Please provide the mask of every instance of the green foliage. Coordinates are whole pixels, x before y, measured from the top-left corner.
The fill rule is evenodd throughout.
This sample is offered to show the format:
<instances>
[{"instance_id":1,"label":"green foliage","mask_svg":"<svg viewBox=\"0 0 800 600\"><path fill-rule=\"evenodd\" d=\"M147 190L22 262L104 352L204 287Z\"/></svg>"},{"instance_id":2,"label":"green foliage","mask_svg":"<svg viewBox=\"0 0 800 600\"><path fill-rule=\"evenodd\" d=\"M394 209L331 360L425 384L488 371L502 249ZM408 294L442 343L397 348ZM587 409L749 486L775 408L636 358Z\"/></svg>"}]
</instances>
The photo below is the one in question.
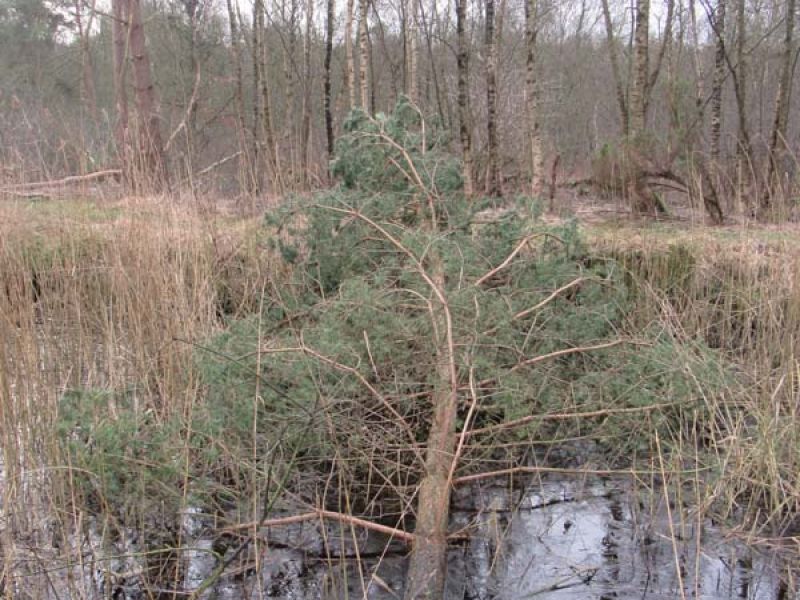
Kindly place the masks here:
<instances>
[{"instance_id":1,"label":"green foliage","mask_svg":"<svg viewBox=\"0 0 800 600\"><path fill-rule=\"evenodd\" d=\"M124 516L140 511L150 503L157 506L166 502L176 507L180 499L181 466L178 451L179 429L172 423L157 422L151 412L137 411L133 398L98 389L78 389L65 392L61 400L56 432L74 474L74 480L92 506L113 506L116 512Z\"/></svg>"},{"instance_id":2,"label":"green foliage","mask_svg":"<svg viewBox=\"0 0 800 600\"><path fill-rule=\"evenodd\" d=\"M270 217L270 226L295 227L290 241L281 241L283 254L294 266L294 284L277 291L262 315L238 324L212 342L214 351L198 356L212 406L252 405L253 397L262 401L255 422L243 420L242 434L252 428L266 431L276 422L308 422L308 414L320 415L313 436L298 437L302 429L298 424L286 442L320 458L336 452L355 469L369 470L381 463L382 446L407 445L406 431L387 408L405 416L417 443L426 440L433 393L441 383L434 365L441 360L441 314L430 286L431 273L439 271L450 311L459 379L479 383L479 423L487 424L579 406L582 411L609 406L636 407L668 401L693 403L702 395L677 341L658 329L647 334L640 347L624 344L604 350L569 353L526 365L525 361L563 350L603 344L624 336L625 319L635 300L617 262L590 257L574 222L553 229L538 222L536 205L526 198L513 199L488 219L476 218L485 207L464 198L456 184L457 164L443 151L441 134L424 128L418 114L402 101L394 114L373 119L356 112L347 123L348 134L340 141L334 170L342 179L342 187ZM571 435L569 423L554 427L534 426L515 435L533 435L537 439ZM520 244L524 250L480 285L475 282L504 262ZM379 427L381 444L359 427ZM582 280L544 303L553 291L578 279ZM623 423L614 434L626 439L630 432ZM423 173L416 184L408 173ZM334 426L323 427L323 413ZM519 314L541 304L523 318ZM716 380L704 379L711 389Z\"/></svg>"},{"instance_id":3,"label":"green foliage","mask_svg":"<svg viewBox=\"0 0 800 600\"><path fill-rule=\"evenodd\" d=\"M332 173L341 179L345 188L368 194L392 195L395 201L409 201L423 189L433 193L447 194L460 190L462 183L458 161L447 150L447 136L439 129L429 129L423 126L423 117L412 103L404 98L399 101L394 112L389 115L380 113L373 118L360 110L353 111L344 124L345 135L336 143L336 159L332 165Z\"/></svg>"}]
</instances>

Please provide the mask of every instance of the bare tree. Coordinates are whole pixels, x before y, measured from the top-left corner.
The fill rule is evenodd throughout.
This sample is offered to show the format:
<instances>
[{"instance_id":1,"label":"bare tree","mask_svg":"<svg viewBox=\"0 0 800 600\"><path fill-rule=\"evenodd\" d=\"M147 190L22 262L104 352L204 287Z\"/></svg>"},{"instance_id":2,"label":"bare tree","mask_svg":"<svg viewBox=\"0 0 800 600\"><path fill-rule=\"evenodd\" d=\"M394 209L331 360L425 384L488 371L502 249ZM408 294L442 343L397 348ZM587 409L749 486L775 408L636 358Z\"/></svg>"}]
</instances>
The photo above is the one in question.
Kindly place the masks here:
<instances>
[{"instance_id":1,"label":"bare tree","mask_svg":"<svg viewBox=\"0 0 800 600\"><path fill-rule=\"evenodd\" d=\"M716 39L715 46L715 63L710 102L711 111L710 154L713 166L718 167L720 163L722 122L722 104L723 84L725 80L726 70L725 58L726 54L725 42L726 28L726 0L717 0L716 10L709 16Z\"/></svg>"},{"instance_id":2,"label":"bare tree","mask_svg":"<svg viewBox=\"0 0 800 600\"><path fill-rule=\"evenodd\" d=\"M139 153L142 162L141 169L149 184L160 190L167 182L167 174L160 128L160 117L152 75L149 54L147 47L141 10L140 0L127 0L128 38L138 121Z\"/></svg>"},{"instance_id":3,"label":"bare tree","mask_svg":"<svg viewBox=\"0 0 800 600\"><path fill-rule=\"evenodd\" d=\"M634 39L634 78L630 96L631 115L630 113L630 134L635 138L643 134L646 126L647 100L650 77L649 70L649 34L650 0L637 0Z\"/></svg>"},{"instance_id":4,"label":"bare tree","mask_svg":"<svg viewBox=\"0 0 800 600\"><path fill-rule=\"evenodd\" d=\"M628 107L626 90L622 75L617 48L616 38L608 0L602 0L602 6L606 35L607 44L614 82L623 135L627 137L629 132L630 118Z\"/></svg>"},{"instance_id":5,"label":"bare tree","mask_svg":"<svg viewBox=\"0 0 800 600\"><path fill-rule=\"evenodd\" d=\"M301 161L301 175L304 185L308 185L310 181L310 155L311 133L312 93L311 52L313 26L313 0L308 0L306 8L306 27L303 52L303 98L300 147Z\"/></svg>"},{"instance_id":6,"label":"bare tree","mask_svg":"<svg viewBox=\"0 0 800 600\"><path fill-rule=\"evenodd\" d=\"M501 195L498 170L497 103L497 61L495 41L495 7L494 0L485 0L485 33L486 67L487 107L487 171L486 192L491 197L496 197Z\"/></svg>"},{"instance_id":7,"label":"bare tree","mask_svg":"<svg viewBox=\"0 0 800 600\"><path fill-rule=\"evenodd\" d=\"M128 50L127 25L127 5L125 0L112 0L112 31L114 78L114 88L116 115L115 134L118 155L125 178L130 179L131 174L129 128L129 113L127 91L127 54Z\"/></svg>"},{"instance_id":8,"label":"bare tree","mask_svg":"<svg viewBox=\"0 0 800 600\"><path fill-rule=\"evenodd\" d=\"M360 15L359 16L359 65L360 103L361 107L365 112L369 112L370 108L369 97L369 70L370 58L368 32L368 16L369 0L359 0Z\"/></svg>"},{"instance_id":9,"label":"bare tree","mask_svg":"<svg viewBox=\"0 0 800 600\"><path fill-rule=\"evenodd\" d=\"M354 0L347 0L347 11L345 25L345 51L346 57L345 82L345 88L347 89L349 102L347 109L352 110L356 104L355 79L355 67L353 45Z\"/></svg>"},{"instance_id":10,"label":"bare tree","mask_svg":"<svg viewBox=\"0 0 800 600\"><path fill-rule=\"evenodd\" d=\"M531 154L531 194L535 197L542 193L544 185L543 160L542 145L540 131L539 102L539 93L536 66L538 28L538 0L525 0L526 54L526 92L529 142Z\"/></svg>"},{"instance_id":11,"label":"bare tree","mask_svg":"<svg viewBox=\"0 0 800 600\"><path fill-rule=\"evenodd\" d=\"M83 22L83 3L79 0L75 0L74 10L78 41L81 52L81 69L82 73L81 84L81 100L93 122L99 122L99 116L96 89L94 79L91 49L91 35L96 13L94 4L96 0L90 0L87 23Z\"/></svg>"},{"instance_id":12,"label":"bare tree","mask_svg":"<svg viewBox=\"0 0 800 600\"><path fill-rule=\"evenodd\" d=\"M458 103L460 141L462 146L463 166L464 191L467 196L472 196L474 192L472 169L472 150L471 121L469 99L469 50L466 33L466 0L456 0L457 57Z\"/></svg>"},{"instance_id":13,"label":"bare tree","mask_svg":"<svg viewBox=\"0 0 800 600\"><path fill-rule=\"evenodd\" d=\"M244 183L246 191L254 191L255 172L253 172L251 158L247 141L247 129L245 117L242 42L240 34L239 19L232 0L226 0L226 5L228 16L231 47L235 81L234 94L234 100L236 109L237 127L237 136L239 148L239 164L240 178Z\"/></svg>"},{"instance_id":14,"label":"bare tree","mask_svg":"<svg viewBox=\"0 0 800 600\"><path fill-rule=\"evenodd\" d=\"M253 10L253 30L252 37L254 86L255 96L254 109L256 118L254 127L256 148L263 145L266 170L273 186L277 190L282 189L282 179L280 173L280 166L277 161L277 156L274 131L272 121L272 111L267 69L267 48L264 38L265 31L264 22L264 14L265 8L262 0L255 0Z\"/></svg>"},{"instance_id":15,"label":"bare tree","mask_svg":"<svg viewBox=\"0 0 800 600\"><path fill-rule=\"evenodd\" d=\"M773 203L773 197L781 190L784 166L788 153L787 138L789 118L789 103L792 85L793 63L794 31L796 16L796 0L787 0L785 15L785 29L781 59L781 69L775 103L775 114L770 138L766 192L762 197L762 210L770 208Z\"/></svg>"},{"instance_id":16,"label":"bare tree","mask_svg":"<svg viewBox=\"0 0 800 600\"><path fill-rule=\"evenodd\" d=\"M739 161L740 182L744 180L749 168L745 163L752 159L753 154L749 131L747 101L747 89L748 71L746 47L746 25L747 9L745 0L737 0L737 18L736 67L734 82L734 88L737 104L738 120L737 154Z\"/></svg>"},{"instance_id":17,"label":"bare tree","mask_svg":"<svg viewBox=\"0 0 800 600\"><path fill-rule=\"evenodd\" d=\"M418 37L419 39L418 26L419 0L411 0L410 7L410 11L407 16L406 35L406 59L407 87L406 92L410 100L415 104L419 102L418 59Z\"/></svg>"},{"instance_id":18,"label":"bare tree","mask_svg":"<svg viewBox=\"0 0 800 600\"><path fill-rule=\"evenodd\" d=\"M452 113L451 106L443 92L440 82L439 71L433 45L433 19L427 19L424 4L423 2L418 5L419 11L420 22L425 35L425 39L431 77L433 83L436 106L440 119L448 129L452 128ZM436 15L436 3L432 4L433 14Z\"/></svg>"},{"instance_id":19,"label":"bare tree","mask_svg":"<svg viewBox=\"0 0 800 600\"><path fill-rule=\"evenodd\" d=\"M331 66L333 51L334 40L335 0L327 0L326 33L324 67L324 96L323 101L326 136L327 158L329 162L333 157L334 153L334 135L332 109L332 97Z\"/></svg>"}]
</instances>

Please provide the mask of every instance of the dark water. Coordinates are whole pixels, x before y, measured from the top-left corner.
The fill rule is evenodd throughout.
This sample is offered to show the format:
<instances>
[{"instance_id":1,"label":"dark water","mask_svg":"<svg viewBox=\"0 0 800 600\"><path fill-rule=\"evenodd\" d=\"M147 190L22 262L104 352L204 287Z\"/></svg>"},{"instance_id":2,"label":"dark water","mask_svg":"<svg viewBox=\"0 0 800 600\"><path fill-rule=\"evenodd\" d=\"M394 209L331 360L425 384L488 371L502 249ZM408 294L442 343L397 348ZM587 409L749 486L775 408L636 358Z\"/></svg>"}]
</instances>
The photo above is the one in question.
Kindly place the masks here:
<instances>
[{"instance_id":1,"label":"dark water","mask_svg":"<svg viewBox=\"0 0 800 600\"><path fill-rule=\"evenodd\" d=\"M447 600L597 599L604 600L697 598L708 600L739 598L758 600L799 600L800 593L788 583L788 566L774 553L763 553L728 539L707 520L691 515L668 514L658 497L647 497L648 506L641 506L643 496L628 492L625 482L595 479L580 481L559 479L547 480L514 492L491 486L460 490L455 496L451 530L470 534L452 546L449 556ZM289 530L269 532L276 546L263 552L257 572L223 580L203 598L275 598L296 600L360 598L383 600L401 598L405 565L405 549L376 535L357 532L358 544L353 544L351 529L332 525L322 536L318 524L311 523ZM215 562L207 554L205 559L189 564L187 587L202 578Z\"/></svg>"}]
</instances>

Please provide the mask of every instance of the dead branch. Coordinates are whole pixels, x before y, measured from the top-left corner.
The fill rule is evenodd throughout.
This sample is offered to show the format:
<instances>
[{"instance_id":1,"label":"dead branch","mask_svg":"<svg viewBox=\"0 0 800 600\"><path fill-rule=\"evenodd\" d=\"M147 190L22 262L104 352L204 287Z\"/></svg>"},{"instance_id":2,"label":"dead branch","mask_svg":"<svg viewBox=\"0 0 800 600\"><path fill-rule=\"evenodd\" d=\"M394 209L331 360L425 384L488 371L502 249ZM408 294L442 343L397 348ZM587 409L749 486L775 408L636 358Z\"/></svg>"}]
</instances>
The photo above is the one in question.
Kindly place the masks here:
<instances>
[{"instance_id":1,"label":"dead branch","mask_svg":"<svg viewBox=\"0 0 800 600\"><path fill-rule=\"evenodd\" d=\"M185 111L181 121L168 138L164 146L164 153L168 152L174 140L181 130L184 130L191 115L194 110L197 103L197 98L199 87L201 80L201 73L199 63L197 63L195 70L195 76L191 95Z\"/></svg>"},{"instance_id":2,"label":"dead branch","mask_svg":"<svg viewBox=\"0 0 800 600\"><path fill-rule=\"evenodd\" d=\"M568 475L581 475L615 476L650 477L655 475L662 476L661 470L614 469L568 468L530 466L519 466L494 471L484 472L458 477L453 480L453 485L460 485L472 483L477 481L511 475L524 474L554 473ZM712 467L702 467L702 468L673 471L677 474L697 474L708 470Z\"/></svg>"},{"instance_id":3,"label":"dead branch","mask_svg":"<svg viewBox=\"0 0 800 600\"><path fill-rule=\"evenodd\" d=\"M589 278L584 277L579 277L554 291L546 298L532 307L519 312L514 315L514 319L522 319L534 312L539 310L551 302L562 293L580 284Z\"/></svg>"},{"instance_id":4,"label":"dead branch","mask_svg":"<svg viewBox=\"0 0 800 600\"><path fill-rule=\"evenodd\" d=\"M322 520L327 519L355 526L385 534L391 537L411 543L415 540L414 534L395 528L376 523L354 516L327 510L319 509L314 511L295 515L239 524L223 528L222 532L236 532L255 528L280 527L317 519Z\"/></svg>"},{"instance_id":5,"label":"dead branch","mask_svg":"<svg viewBox=\"0 0 800 600\"><path fill-rule=\"evenodd\" d=\"M551 359L572 354L589 352L613 347L627 342L627 340L618 339L610 342L595 345L567 348L538 356L525 360L513 366L508 372L513 372L522 367L529 366Z\"/></svg>"},{"instance_id":6,"label":"dead branch","mask_svg":"<svg viewBox=\"0 0 800 600\"><path fill-rule=\"evenodd\" d=\"M121 176L122 172L120 169L110 169L106 170L81 175L75 175L56 180L43 181L26 183L14 184L0 188L0 192L9 192L31 188L44 187L53 187L64 186L77 183L82 183L90 181L99 181L110 178L116 178Z\"/></svg>"},{"instance_id":7,"label":"dead branch","mask_svg":"<svg viewBox=\"0 0 800 600\"><path fill-rule=\"evenodd\" d=\"M215 169L240 156L244 152L238 151L221 159L209 165L198 172L193 177L199 177L204 175Z\"/></svg>"},{"instance_id":8,"label":"dead branch","mask_svg":"<svg viewBox=\"0 0 800 600\"><path fill-rule=\"evenodd\" d=\"M493 433L522 426L535 421L557 421L577 419L605 417L623 414L635 414L676 407L682 404L681 402L670 402L668 403L660 403L642 407L615 408L603 409L592 411L564 413L555 413L540 415L531 415L514 420L494 425L468 431L465 435L469 436L482 434Z\"/></svg>"},{"instance_id":9,"label":"dead branch","mask_svg":"<svg viewBox=\"0 0 800 600\"><path fill-rule=\"evenodd\" d=\"M506 258L502 263L488 272L478 279L475 283L476 286L480 286L496 274L507 267L513 260L532 239L538 237L538 234L533 234L525 237Z\"/></svg>"},{"instance_id":10,"label":"dead branch","mask_svg":"<svg viewBox=\"0 0 800 600\"><path fill-rule=\"evenodd\" d=\"M305 344L301 335L300 342L301 346L295 347L271 348L263 347L258 350L261 354L299 353L306 354L339 371L347 373L359 381L389 412L403 428L410 438L413 444L414 439L414 435L412 430L408 423L381 392L376 388L354 367L340 363L330 357L326 356ZM418 458L422 459L418 453Z\"/></svg>"}]
</instances>

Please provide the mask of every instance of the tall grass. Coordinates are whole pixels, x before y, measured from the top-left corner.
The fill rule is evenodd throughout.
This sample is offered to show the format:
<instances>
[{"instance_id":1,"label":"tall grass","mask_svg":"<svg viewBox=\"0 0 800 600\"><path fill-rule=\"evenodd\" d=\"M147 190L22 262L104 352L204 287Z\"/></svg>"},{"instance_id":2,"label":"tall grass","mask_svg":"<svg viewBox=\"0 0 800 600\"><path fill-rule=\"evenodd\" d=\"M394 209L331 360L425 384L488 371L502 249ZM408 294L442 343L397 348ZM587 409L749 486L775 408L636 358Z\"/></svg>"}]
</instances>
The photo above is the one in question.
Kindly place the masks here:
<instances>
[{"instance_id":1,"label":"tall grass","mask_svg":"<svg viewBox=\"0 0 800 600\"><path fill-rule=\"evenodd\" d=\"M756 542L800 532L800 288L800 248L793 231L767 227L755 230L734 229L703 229L655 228L648 230L597 230L592 245L597 253L616 257L628 273L638 298L632 319L638 328L657 321L688 341L699 339L728 356L738 371L724 395L706 398L707 414L683 417L692 430L687 437L696 440L695 445L682 445L678 457L690 462L701 462L709 468L710 477L705 477L702 503L722 517L733 521Z\"/></svg>"},{"instance_id":2,"label":"tall grass","mask_svg":"<svg viewBox=\"0 0 800 600\"><path fill-rule=\"evenodd\" d=\"M4 582L8 595L90 597L97 585L98 568L85 566L92 560L115 561L114 570L124 572L124 552L139 553L139 582L179 583L180 511L194 505L188 480L216 481L213 502L232 501L218 510L240 509L242 521L253 521L268 476L219 430L197 431L197 415L209 412L194 364L198 346L233 319L257 312L265 293L287 275L268 248L259 220L160 198L107 202L60 201L56 202L5 201L0 207L0 442L3 462L2 535ZM634 329L656 324L688 342L700 339L729 356L739 371L724 395L706 398L705 410L683 413L671 439L655 439L657 457L668 452L671 472L701 468L704 476L691 478L698 506L742 527L753 541L769 541L784 532L796 533L800 494L800 298L795 281L800 273L800 245L778 231L701 230L697 233L671 229L595 228L588 233L593 254L614 257L626 272L635 301L629 324ZM128 547L119 542L132 530L152 535L151 543ZM213 444L197 443L196 436L218 435ZM107 545L105 558L92 554ZM657 429L642 425L642 435ZM81 452L70 452L70 440Z\"/></svg>"},{"instance_id":3,"label":"tall grass","mask_svg":"<svg viewBox=\"0 0 800 600\"><path fill-rule=\"evenodd\" d=\"M70 571L52 571L54 539L65 549L74 532L86 526L86 509L106 501L99 493L86 496L76 482L78 474L57 433L65 424L65 397L70 390L94 390L94 403L83 402L80 419L111 420L133 417L132 429L174 421L187 423L199 396L198 383L193 371L193 345L223 327L225 321L256 309L259 293L275 274L256 234L259 222L233 218L156 197L107 204L77 201L46 203L5 201L0 207L0 439L3 461L3 540L6 580L18 590L44 590L53 578L65 578ZM187 463L190 450L176 438L169 459L179 468ZM78 562L82 555L75 547L58 560ZM142 477L131 460L127 478ZM129 526L148 516L131 512ZM74 581L69 584L73 594L86 589ZM100 440L86 440L101 452ZM135 430L127 440L135 443L139 435Z\"/></svg>"}]
</instances>

